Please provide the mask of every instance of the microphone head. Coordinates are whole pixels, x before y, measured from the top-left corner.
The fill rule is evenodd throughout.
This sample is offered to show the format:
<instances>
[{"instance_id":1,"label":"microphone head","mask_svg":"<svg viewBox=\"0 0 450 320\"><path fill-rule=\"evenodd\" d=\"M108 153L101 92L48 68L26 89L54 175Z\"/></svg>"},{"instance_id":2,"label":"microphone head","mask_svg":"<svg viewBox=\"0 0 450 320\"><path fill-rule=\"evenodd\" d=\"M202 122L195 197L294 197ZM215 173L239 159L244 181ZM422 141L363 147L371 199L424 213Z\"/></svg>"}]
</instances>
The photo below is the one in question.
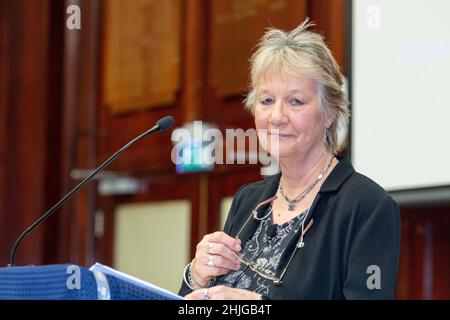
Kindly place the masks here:
<instances>
[{"instance_id":1,"label":"microphone head","mask_svg":"<svg viewBox=\"0 0 450 320\"><path fill-rule=\"evenodd\" d=\"M160 131L164 131L172 127L174 123L174 118L171 116L165 116L156 122L156 124L159 128Z\"/></svg>"}]
</instances>

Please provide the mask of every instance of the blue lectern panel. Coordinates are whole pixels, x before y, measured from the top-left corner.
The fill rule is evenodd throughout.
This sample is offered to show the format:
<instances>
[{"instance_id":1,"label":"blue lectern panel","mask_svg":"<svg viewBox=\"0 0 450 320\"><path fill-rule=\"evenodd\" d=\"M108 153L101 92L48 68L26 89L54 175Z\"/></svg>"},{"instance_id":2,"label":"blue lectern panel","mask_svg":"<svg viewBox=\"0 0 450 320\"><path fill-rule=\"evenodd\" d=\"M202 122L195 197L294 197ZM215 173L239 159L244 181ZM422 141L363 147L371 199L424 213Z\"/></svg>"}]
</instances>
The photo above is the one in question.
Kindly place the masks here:
<instances>
[{"instance_id":1,"label":"blue lectern panel","mask_svg":"<svg viewBox=\"0 0 450 320\"><path fill-rule=\"evenodd\" d=\"M85 268L77 267L77 274L73 273L73 266L61 264L61 265L32 266L20 267L0 268L0 299L39 300L88 300L97 299L97 287L95 279L92 273ZM79 279L74 278L79 276Z\"/></svg>"}]
</instances>

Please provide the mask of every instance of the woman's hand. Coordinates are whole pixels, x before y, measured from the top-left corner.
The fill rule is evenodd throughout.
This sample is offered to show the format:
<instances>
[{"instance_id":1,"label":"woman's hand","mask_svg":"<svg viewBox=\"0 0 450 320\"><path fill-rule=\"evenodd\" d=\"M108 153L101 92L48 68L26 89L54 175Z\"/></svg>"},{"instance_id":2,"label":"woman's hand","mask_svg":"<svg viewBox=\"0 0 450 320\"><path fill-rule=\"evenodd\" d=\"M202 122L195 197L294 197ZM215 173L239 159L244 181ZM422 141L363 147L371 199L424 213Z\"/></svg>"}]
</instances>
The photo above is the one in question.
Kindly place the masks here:
<instances>
[{"instance_id":1,"label":"woman's hand","mask_svg":"<svg viewBox=\"0 0 450 320\"><path fill-rule=\"evenodd\" d=\"M217 300L261 300L261 295L252 291L247 290L243 289L232 288L225 286L216 286L214 287L196 290L185 296L185 299L190 300L210 300L208 299Z\"/></svg>"},{"instance_id":2,"label":"woman's hand","mask_svg":"<svg viewBox=\"0 0 450 320\"><path fill-rule=\"evenodd\" d=\"M204 236L202 240L197 244L195 258L191 266L192 278L196 285L204 288L212 278L218 276L226 274L231 270L239 270L240 266L240 263L235 254L241 251L240 240L231 237L225 233L219 231Z\"/></svg>"}]
</instances>

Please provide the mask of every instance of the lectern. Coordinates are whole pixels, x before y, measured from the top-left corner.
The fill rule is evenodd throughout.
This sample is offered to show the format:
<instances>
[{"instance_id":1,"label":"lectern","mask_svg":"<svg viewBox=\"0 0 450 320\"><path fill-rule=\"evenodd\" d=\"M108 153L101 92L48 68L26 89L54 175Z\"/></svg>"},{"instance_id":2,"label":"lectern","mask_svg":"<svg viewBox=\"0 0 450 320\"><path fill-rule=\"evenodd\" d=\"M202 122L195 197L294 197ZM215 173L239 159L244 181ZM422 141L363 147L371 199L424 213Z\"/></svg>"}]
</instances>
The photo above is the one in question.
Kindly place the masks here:
<instances>
[{"instance_id":1,"label":"lectern","mask_svg":"<svg viewBox=\"0 0 450 320\"><path fill-rule=\"evenodd\" d=\"M91 271L88 269L80 266L67 264L59 264L55 265L14 267L0 268L0 299L19 300L170 300L177 299L177 296L161 289L140 286L123 278L118 277L98 271Z\"/></svg>"}]
</instances>

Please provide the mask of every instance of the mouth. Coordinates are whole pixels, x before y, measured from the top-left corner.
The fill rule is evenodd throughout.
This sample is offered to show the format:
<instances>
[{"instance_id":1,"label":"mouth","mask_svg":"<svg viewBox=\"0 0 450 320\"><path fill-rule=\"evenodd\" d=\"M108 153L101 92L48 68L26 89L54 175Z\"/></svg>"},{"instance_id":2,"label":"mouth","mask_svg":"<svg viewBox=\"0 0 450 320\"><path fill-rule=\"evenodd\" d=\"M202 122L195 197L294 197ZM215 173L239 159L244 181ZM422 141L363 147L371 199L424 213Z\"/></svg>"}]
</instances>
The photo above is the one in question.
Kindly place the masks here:
<instances>
[{"instance_id":1,"label":"mouth","mask_svg":"<svg viewBox=\"0 0 450 320\"><path fill-rule=\"evenodd\" d=\"M294 135L290 134L279 133L269 132L269 135L275 137L279 139L286 139L294 137Z\"/></svg>"}]
</instances>

